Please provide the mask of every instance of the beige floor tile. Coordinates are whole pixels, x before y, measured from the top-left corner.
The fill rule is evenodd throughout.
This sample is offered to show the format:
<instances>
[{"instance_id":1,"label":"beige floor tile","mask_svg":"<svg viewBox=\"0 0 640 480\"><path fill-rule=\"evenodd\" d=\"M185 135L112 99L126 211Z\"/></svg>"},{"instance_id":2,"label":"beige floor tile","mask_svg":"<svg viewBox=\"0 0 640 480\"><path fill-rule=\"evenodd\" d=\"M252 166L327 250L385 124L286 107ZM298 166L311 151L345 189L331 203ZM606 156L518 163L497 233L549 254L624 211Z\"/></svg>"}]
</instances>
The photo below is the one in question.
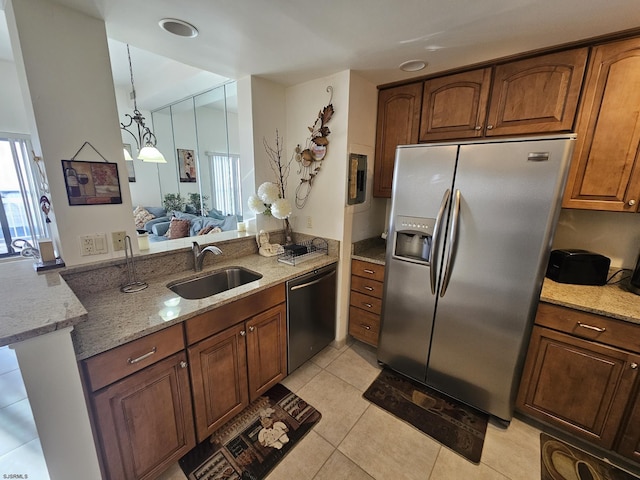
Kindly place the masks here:
<instances>
[{"instance_id":1,"label":"beige floor tile","mask_svg":"<svg viewBox=\"0 0 640 480\"><path fill-rule=\"evenodd\" d=\"M265 480L312 480L316 474L331 455L334 450L333 446L320 436L311 430L284 458L266 478Z\"/></svg>"},{"instance_id":2,"label":"beige floor tile","mask_svg":"<svg viewBox=\"0 0 640 480\"><path fill-rule=\"evenodd\" d=\"M156 479L158 480L187 480L187 478L177 462L172 465L164 472Z\"/></svg>"},{"instance_id":3,"label":"beige floor tile","mask_svg":"<svg viewBox=\"0 0 640 480\"><path fill-rule=\"evenodd\" d=\"M0 408L2 408L27 398L26 390L23 381L20 370L16 369L5 373L0 373Z\"/></svg>"},{"instance_id":4,"label":"beige floor tile","mask_svg":"<svg viewBox=\"0 0 640 480\"><path fill-rule=\"evenodd\" d=\"M396 480L400 478L410 480L426 480L434 465L441 446L432 439L410 426L404 423L378 407L371 405L366 411L339 446L339 450L369 474L377 480Z\"/></svg>"},{"instance_id":5,"label":"beige floor tile","mask_svg":"<svg viewBox=\"0 0 640 480\"><path fill-rule=\"evenodd\" d=\"M372 477L341 453L336 450L314 478L314 480L336 480L340 479L357 480L374 480Z\"/></svg>"},{"instance_id":6,"label":"beige floor tile","mask_svg":"<svg viewBox=\"0 0 640 480\"><path fill-rule=\"evenodd\" d=\"M508 478L483 463L476 465L468 460L445 447L441 447L437 459L429 480L443 480L462 479L485 480L509 480Z\"/></svg>"},{"instance_id":7,"label":"beige floor tile","mask_svg":"<svg viewBox=\"0 0 640 480\"><path fill-rule=\"evenodd\" d=\"M515 418L506 430L489 424L482 455L482 462L511 479L524 480L540 480L540 449L539 430Z\"/></svg>"},{"instance_id":8,"label":"beige floor tile","mask_svg":"<svg viewBox=\"0 0 640 480\"><path fill-rule=\"evenodd\" d=\"M368 388L378 375L381 369L376 365L372 365L370 356L368 350L358 350L353 346L346 350L326 367L326 370L332 373L355 387L362 392Z\"/></svg>"},{"instance_id":9,"label":"beige floor tile","mask_svg":"<svg viewBox=\"0 0 640 480\"><path fill-rule=\"evenodd\" d=\"M319 366L312 362L308 361L283 380L281 383L290 390L295 393L306 384L322 370Z\"/></svg>"},{"instance_id":10,"label":"beige floor tile","mask_svg":"<svg viewBox=\"0 0 640 480\"><path fill-rule=\"evenodd\" d=\"M0 409L0 455L4 455L21 446L38 438L37 431L28 399L24 399Z\"/></svg>"},{"instance_id":11,"label":"beige floor tile","mask_svg":"<svg viewBox=\"0 0 640 480\"><path fill-rule=\"evenodd\" d=\"M337 447L365 410L369 403L362 396L362 392L330 373L323 371L317 375L308 383L297 392L299 396L317 409L323 415L320 421L313 430Z\"/></svg>"},{"instance_id":12,"label":"beige floor tile","mask_svg":"<svg viewBox=\"0 0 640 480\"><path fill-rule=\"evenodd\" d=\"M309 360L313 362L322 368L325 368L342 353L342 349L337 349L332 346L327 346L321 351Z\"/></svg>"}]
</instances>

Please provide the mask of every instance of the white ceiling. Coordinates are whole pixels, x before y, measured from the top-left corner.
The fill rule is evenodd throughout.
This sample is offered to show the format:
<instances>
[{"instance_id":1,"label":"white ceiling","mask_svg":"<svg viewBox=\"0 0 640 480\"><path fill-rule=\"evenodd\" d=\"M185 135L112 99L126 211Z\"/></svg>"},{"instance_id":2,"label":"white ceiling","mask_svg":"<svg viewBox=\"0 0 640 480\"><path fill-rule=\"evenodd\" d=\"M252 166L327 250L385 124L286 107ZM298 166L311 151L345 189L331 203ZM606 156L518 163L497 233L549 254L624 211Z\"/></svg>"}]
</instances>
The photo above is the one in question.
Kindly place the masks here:
<instances>
[{"instance_id":1,"label":"white ceiling","mask_svg":"<svg viewBox=\"0 0 640 480\"><path fill-rule=\"evenodd\" d=\"M526 51L640 26L640 9L636 0L327 0L323 1L301 0L51 0L105 20L110 43L115 84L125 85L129 83L128 65L123 43L131 44L138 101L146 85L145 75L151 70L156 80L170 75L172 81L201 76L193 82L223 81L220 76L235 79L248 75L258 75L286 85L292 85L350 68L377 85ZM193 39L175 37L161 30L157 22L164 17L178 18L194 24L199 30L199 36ZM399 63L417 58L430 63L425 70L411 74L398 70ZM173 96L174 101L199 90L184 85ZM3 35L0 31L0 56L4 54ZM144 50L158 56L145 60ZM211 71L219 75L208 78ZM180 66L168 59L185 64Z\"/></svg>"}]
</instances>

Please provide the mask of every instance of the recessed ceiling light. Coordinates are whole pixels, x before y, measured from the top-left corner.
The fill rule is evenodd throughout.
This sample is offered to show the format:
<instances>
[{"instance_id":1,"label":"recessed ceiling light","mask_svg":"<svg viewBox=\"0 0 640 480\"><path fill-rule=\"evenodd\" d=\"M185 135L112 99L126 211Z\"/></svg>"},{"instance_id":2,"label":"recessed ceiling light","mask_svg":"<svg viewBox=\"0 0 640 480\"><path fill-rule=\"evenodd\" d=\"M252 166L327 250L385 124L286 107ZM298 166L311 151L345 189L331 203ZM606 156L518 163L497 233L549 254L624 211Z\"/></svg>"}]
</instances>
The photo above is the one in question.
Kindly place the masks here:
<instances>
[{"instance_id":1,"label":"recessed ceiling light","mask_svg":"<svg viewBox=\"0 0 640 480\"><path fill-rule=\"evenodd\" d=\"M414 72L419 71L423 69L427 66L427 63L423 61L419 60L412 60L404 62L398 67L402 70L408 72Z\"/></svg>"},{"instance_id":2,"label":"recessed ceiling light","mask_svg":"<svg viewBox=\"0 0 640 480\"><path fill-rule=\"evenodd\" d=\"M159 26L164 30L175 35L183 37L192 38L198 36L198 29L194 26L189 23L182 20L170 18L164 18L159 21Z\"/></svg>"}]
</instances>

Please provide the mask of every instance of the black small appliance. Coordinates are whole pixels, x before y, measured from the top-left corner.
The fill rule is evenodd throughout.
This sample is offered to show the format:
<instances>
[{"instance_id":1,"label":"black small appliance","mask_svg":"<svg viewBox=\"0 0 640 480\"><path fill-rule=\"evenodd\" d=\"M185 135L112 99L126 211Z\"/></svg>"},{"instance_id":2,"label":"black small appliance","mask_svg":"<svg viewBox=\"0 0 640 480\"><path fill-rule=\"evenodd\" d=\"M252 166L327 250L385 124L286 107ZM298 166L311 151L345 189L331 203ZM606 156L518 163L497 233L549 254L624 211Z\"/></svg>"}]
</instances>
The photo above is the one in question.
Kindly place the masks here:
<instances>
[{"instance_id":1,"label":"black small appliance","mask_svg":"<svg viewBox=\"0 0 640 480\"><path fill-rule=\"evenodd\" d=\"M640 295L640 254L639 256L636 265L629 283L629 290L634 293Z\"/></svg>"},{"instance_id":2,"label":"black small appliance","mask_svg":"<svg viewBox=\"0 0 640 480\"><path fill-rule=\"evenodd\" d=\"M551 252L547 269L546 276L552 280L561 283L584 285L604 285L607 280L608 272L610 265L610 259L605 256L585 250L575 249L559 249Z\"/></svg>"}]
</instances>

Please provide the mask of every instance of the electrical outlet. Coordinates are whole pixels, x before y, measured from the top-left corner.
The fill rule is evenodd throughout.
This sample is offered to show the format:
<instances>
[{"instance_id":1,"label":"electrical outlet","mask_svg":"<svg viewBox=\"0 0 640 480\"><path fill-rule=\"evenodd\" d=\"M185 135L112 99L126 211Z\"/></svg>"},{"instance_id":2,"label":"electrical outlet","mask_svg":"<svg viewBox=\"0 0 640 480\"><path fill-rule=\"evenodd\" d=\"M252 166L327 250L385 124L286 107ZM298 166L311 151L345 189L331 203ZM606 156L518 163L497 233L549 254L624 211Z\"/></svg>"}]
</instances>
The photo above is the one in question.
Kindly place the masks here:
<instances>
[{"instance_id":1,"label":"electrical outlet","mask_svg":"<svg viewBox=\"0 0 640 480\"><path fill-rule=\"evenodd\" d=\"M86 235L84 236L80 236L81 256L86 256L95 254L95 244L93 235Z\"/></svg>"},{"instance_id":2,"label":"electrical outlet","mask_svg":"<svg viewBox=\"0 0 640 480\"><path fill-rule=\"evenodd\" d=\"M112 237L113 249L114 251L118 251L125 250L125 242L126 232L124 231L121 231L117 232L112 232Z\"/></svg>"},{"instance_id":3,"label":"electrical outlet","mask_svg":"<svg viewBox=\"0 0 640 480\"><path fill-rule=\"evenodd\" d=\"M307 216L307 228L312 228L312 218L311 216Z\"/></svg>"}]
</instances>

